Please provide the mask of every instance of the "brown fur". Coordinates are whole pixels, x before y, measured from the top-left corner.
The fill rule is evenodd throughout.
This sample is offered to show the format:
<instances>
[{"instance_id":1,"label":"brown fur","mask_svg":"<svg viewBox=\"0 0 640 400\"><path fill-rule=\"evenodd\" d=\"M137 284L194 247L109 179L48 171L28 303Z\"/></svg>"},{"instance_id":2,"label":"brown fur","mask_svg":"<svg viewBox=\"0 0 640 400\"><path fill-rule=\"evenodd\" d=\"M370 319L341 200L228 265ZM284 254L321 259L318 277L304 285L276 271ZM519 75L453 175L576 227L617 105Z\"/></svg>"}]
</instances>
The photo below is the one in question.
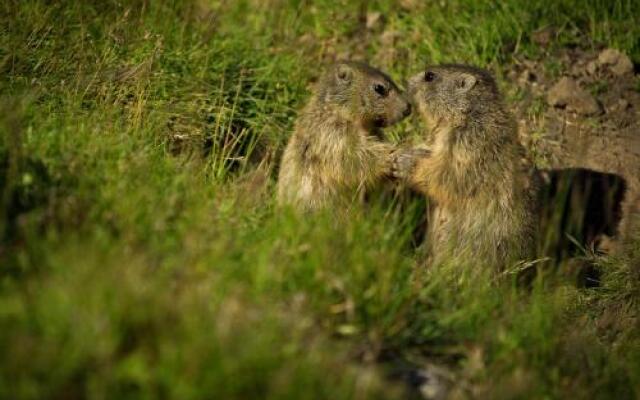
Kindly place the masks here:
<instances>
[{"instance_id":1,"label":"brown fur","mask_svg":"<svg viewBox=\"0 0 640 400\"><path fill-rule=\"evenodd\" d=\"M377 70L364 64L352 62L342 62L337 64L320 80L318 90L300 114L296 122L294 132L285 150L280 168L277 194L278 204L291 205L303 211L314 210L328 206L347 207L361 194L363 189L389 172L392 146L380 140L382 127L395 123L410 113L410 106L403 94L388 76Z\"/></svg>"},{"instance_id":2,"label":"brown fur","mask_svg":"<svg viewBox=\"0 0 640 400\"><path fill-rule=\"evenodd\" d=\"M433 264L452 262L459 264L492 265L503 268L532 255L534 240L534 209L533 192L522 161L524 153L518 141L515 123L504 107L502 99L494 80L488 72L473 67L457 65L445 65L430 68L410 79L408 93L432 135L428 154L420 157L415 156L415 151L397 154L397 160L405 160L396 164L396 176L406 179L409 184L429 197L434 204L429 222L429 245Z\"/></svg>"}]
</instances>

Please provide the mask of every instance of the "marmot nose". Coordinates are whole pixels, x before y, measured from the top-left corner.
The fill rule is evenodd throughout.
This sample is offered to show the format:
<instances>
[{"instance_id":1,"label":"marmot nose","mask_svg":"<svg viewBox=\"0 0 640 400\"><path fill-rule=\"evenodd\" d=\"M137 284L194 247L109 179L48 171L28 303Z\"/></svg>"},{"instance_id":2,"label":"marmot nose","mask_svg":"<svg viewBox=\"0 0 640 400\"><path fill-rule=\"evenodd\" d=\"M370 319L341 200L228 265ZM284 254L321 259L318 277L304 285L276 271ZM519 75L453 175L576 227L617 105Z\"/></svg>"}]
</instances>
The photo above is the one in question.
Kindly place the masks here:
<instances>
[{"instance_id":1,"label":"marmot nose","mask_svg":"<svg viewBox=\"0 0 640 400\"><path fill-rule=\"evenodd\" d=\"M403 113L403 116L406 117L410 115L412 110L411 103L407 103L407 107L405 109Z\"/></svg>"}]
</instances>

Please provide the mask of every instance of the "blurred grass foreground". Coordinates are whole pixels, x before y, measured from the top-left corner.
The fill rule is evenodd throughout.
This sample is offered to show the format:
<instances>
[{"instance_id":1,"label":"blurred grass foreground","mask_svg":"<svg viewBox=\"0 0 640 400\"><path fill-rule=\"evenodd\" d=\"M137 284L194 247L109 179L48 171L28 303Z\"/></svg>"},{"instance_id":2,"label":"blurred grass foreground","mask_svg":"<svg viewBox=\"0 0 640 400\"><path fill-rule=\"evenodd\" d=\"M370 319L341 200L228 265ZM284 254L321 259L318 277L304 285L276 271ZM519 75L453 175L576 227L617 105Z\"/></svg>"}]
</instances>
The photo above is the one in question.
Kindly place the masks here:
<instances>
[{"instance_id":1,"label":"blurred grass foreground","mask_svg":"<svg viewBox=\"0 0 640 400\"><path fill-rule=\"evenodd\" d=\"M273 189L278 161L298 110L308 97L308 86L326 64L337 58L364 58L400 81L429 63L464 61L494 70L503 89L512 86L504 73L516 56L539 57L553 67L555 61L532 41L531 33L552 25L558 34L551 46L616 47L640 63L640 3L636 0L555 1L271 0L79 1L3 0L0 9L0 399L368 399L442 395L405 378L436 365L450 398L585 398L635 399L640 397L640 317L637 254L596 258L601 278L598 288L579 288L563 267L544 269L528 289L482 277L472 278L443 269L424 276L414 234L422 222L423 201L380 198L336 227L330 214L300 218L274 209ZM389 133L392 138L417 134L408 120Z\"/></svg>"}]
</instances>

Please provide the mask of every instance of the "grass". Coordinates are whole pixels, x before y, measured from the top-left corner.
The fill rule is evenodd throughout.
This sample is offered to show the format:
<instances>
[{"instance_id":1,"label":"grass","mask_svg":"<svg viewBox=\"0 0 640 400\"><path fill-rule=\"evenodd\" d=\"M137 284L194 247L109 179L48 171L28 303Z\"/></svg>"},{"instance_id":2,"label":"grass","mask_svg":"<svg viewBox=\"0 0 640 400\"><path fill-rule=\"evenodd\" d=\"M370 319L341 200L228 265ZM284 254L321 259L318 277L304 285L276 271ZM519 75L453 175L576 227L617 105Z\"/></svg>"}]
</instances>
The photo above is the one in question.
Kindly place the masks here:
<instances>
[{"instance_id":1,"label":"grass","mask_svg":"<svg viewBox=\"0 0 640 400\"><path fill-rule=\"evenodd\" d=\"M540 50L528 39L534 30L550 25L559 28L556 47L587 38L586 44L618 47L640 62L640 5L634 1L453 1L449 2L337 1L120 1L61 3L9 0L0 5L0 187L1 191L0 298L0 398L23 399L56 398L329 398L404 398L406 385L384 378L394 371L379 359L434 360L454 368L462 394L485 398L637 398L640 394L640 340L637 279L631 258L599 259L604 278L599 289L579 289L553 269L539 275L530 291L480 275L469 276L443 268L428 275L418 267L412 231L419 227L421 203L376 200L337 226L329 214L301 219L274 208L273 189L277 163L298 109L308 96L307 85L334 56L366 57L400 81L427 63L450 61L470 62L493 69L500 78L513 55L536 55ZM362 12L382 12L384 27L366 31ZM415 133L408 121L389 134L392 138ZM398 32L391 46L383 30Z\"/></svg>"}]
</instances>

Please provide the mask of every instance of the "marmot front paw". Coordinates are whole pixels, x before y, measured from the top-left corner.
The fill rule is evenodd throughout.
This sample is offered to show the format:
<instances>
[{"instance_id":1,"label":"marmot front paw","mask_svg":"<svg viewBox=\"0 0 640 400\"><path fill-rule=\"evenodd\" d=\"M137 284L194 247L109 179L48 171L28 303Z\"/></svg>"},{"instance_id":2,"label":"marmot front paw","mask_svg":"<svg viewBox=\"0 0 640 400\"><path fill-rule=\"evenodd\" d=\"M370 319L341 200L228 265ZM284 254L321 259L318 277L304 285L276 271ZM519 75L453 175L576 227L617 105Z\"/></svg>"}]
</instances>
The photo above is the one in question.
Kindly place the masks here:
<instances>
[{"instance_id":1,"label":"marmot front paw","mask_svg":"<svg viewBox=\"0 0 640 400\"><path fill-rule=\"evenodd\" d=\"M418 160L427 157L432 153L428 148L410 148L408 149L402 149L397 151L392 155L391 176L396 179L404 180L408 178L415 167Z\"/></svg>"}]
</instances>

